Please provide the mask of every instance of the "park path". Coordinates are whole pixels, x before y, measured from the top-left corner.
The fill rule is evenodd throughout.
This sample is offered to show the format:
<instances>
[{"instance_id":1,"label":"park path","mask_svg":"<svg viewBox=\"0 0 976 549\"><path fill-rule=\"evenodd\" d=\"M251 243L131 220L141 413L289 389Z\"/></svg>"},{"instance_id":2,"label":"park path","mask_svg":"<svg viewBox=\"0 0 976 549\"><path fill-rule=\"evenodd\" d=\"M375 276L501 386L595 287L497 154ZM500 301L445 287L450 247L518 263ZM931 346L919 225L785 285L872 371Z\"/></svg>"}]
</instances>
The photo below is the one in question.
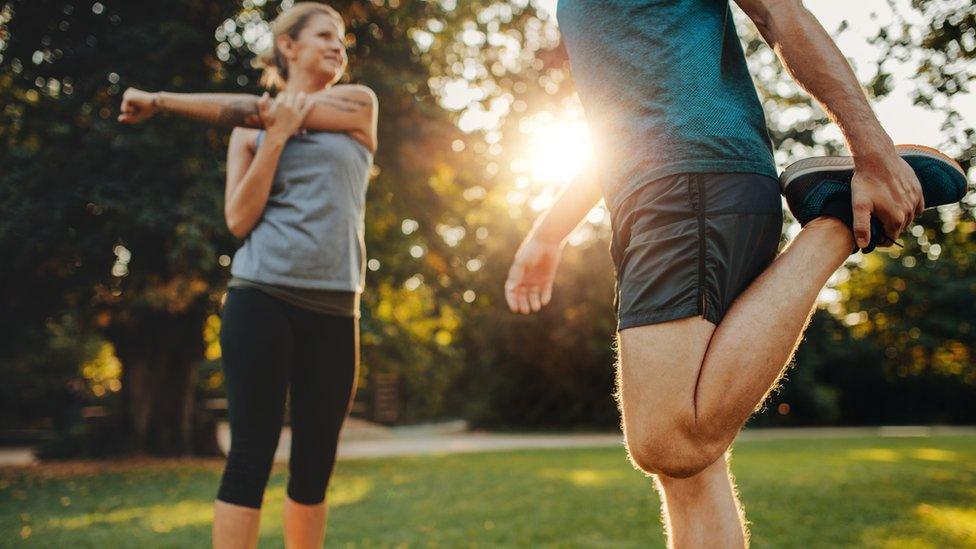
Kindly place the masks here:
<instances>
[{"instance_id":1,"label":"park path","mask_svg":"<svg viewBox=\"0 0 976 549\"><path fill-rule=\"evenodd\" d=\"M619 432L588 433L512 434L471 431L455 432L438 432L438 426L433 426L428 430L413 427L389 429L385 435L378 433L372 437L357 436L352 433L343 437L339 446L339 459L345 460L390 457L540 449L573 448L586 448L623 446L623 438ZM954 435L976 436L976 427L913 426L907 427L780 428L750 429L742 431L737 441L797 439L885 437L920 437ZM281 443L276 454L276 461L287 461L290 433L283 432Z\"/></svg>"},{"instance_id":2,"label":"park path","mask_svg":"<svg viewBox=\"0 0 976 549\"><path fill-rule=\"evenodd\" d=\"M463 421L431 425L388 428L352 419L342 434L338 451L340 460L349 460L404 456L436 455L538 449L587 448L622 446L623 442L620 432L584 433L496 433L466 430ZM833 438L958 436L976 436L976 427L913 426L907 427L767 428L743 430L737 441ZM36 461L30 448L0 448L0 466L28 465ZM284 428L274 460L287 463L291 436L289 428ZM225 454L229 444L229 429L223 423L218 429L218 442Z\"/></svg>"}]
</instances>

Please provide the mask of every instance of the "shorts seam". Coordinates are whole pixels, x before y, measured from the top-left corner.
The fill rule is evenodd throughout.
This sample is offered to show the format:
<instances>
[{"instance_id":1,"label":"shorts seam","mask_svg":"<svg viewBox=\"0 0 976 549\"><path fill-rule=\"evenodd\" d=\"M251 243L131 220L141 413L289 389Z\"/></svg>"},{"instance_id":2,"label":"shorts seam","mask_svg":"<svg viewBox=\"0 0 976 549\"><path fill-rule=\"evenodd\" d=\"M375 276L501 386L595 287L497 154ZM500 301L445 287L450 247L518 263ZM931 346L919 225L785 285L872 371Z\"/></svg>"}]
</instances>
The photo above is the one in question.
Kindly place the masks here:
<instances>
[{"instance_id":1,"label":"shorts seam","mask_svg":"<svg viewBox=\"0 0 976 549\"><path fill-rule=\"evenodd\" d=\"M725 216L781 216L783 212L706 212L706 218L711 218Z\"/></svg>"},{"instance_id":2,"label":"shorts seam","mask_svg":"<svg viewBox=\"0 0 976 549\"><path fill-rule=\"evenodd\" d=\"M697 311L697 302L692 302L681 305L664 309L656 309L644 311L637 313L630 313L625 316L618 319L618 331L634 327L660 323L685 318L700 316Z\"/></svg>"},{"instance_id":3,"label":"shorts seam","mask_svg":"<svg viewBox=\"0 0 976 549\"><path fill-rule=\"evenodd\" d=\"M707 290L706 264L708 260L707 248L708 236L708 225L706 219L706 210L707 206L703 179L701 174L696 174L695 181L697 188L697 200L696 209L698 228L698 314L703 317L707 310L706 300Z\"/></svg>"}]
</instances>

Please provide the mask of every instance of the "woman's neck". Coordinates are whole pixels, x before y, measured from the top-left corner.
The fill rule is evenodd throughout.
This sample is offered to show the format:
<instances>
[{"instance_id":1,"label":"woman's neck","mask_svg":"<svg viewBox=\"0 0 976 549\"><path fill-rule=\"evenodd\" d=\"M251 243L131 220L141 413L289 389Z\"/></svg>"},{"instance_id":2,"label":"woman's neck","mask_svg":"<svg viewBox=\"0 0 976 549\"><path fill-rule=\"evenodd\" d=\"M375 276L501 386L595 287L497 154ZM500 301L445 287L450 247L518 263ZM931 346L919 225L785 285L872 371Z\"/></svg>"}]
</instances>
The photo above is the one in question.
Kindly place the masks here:
<instances>
[{"instance_id":1,"label":"woman's neck","mask_svg":"<svg viewBox=\"0 0 976 549\"><path fill-rule=\"evenodd\" d=\"M310 94L322 91L331 86L331 81L323 76L315 76L304 73L292 74L281 91L296 92L303 92Z\"/></svg>"}]
</instances>

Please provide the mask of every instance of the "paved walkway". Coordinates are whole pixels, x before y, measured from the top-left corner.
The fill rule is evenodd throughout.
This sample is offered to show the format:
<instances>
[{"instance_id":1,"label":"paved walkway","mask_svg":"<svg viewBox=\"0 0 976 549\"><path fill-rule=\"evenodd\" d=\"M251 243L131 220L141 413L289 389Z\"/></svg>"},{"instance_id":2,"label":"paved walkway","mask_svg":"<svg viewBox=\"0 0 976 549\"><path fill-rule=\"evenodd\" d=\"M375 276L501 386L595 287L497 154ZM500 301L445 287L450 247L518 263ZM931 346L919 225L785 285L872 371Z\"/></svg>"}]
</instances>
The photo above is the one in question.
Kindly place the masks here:
<instances>
[{"instance_id":1,"label":"paved walkway","mask_svg":"<svg viewBox=\"0 0 976 549\"><path fill-rule=\"evenodd\" d=\"M598 433L522 434L505 434L482 432L456 432L457 424L424 427L401 427L365 434L355 428L344 431L338 450L339 459L363 459L389 457L542 449L609 447L624 445L620 432ZM884 437L920 437L954 435L976 436L976 427L944 427L911 426L905 427L781 428L748 429L739 434L738 441L763 440ZM274 460L288 461L291 435L289 429L284 428ZM229 431L225 429L218 429L218 441L223 451L229 448Z\"/></svg>"},{"instance_id":2,"label":"paved walkway","mask_svg":"<svg viewBox=\"0 0 976 549\"><path fill-rule=\"evenodd\" d=\"M617 446L623 443L621 435L613 433L565 434L518 434L465 433L453 435L406 437L383 440L361 440L341 441L339 448L339 459L357 459L400 456L467 453L532 449L580 448Z\"/></svg>"},{"instance_id":3,"label":"paved walkway","mask_svg":"<svg viewBox=\"0 0 976 549\"><path fill-rule=\"evenodd\" d=\"M430 426L387 428L370 424L353 424L344 432L339 447L339 458L345 460L391 457L537 449L582 448L623 446L622 436L618 433L508 434L462 431L463 423L453 423ZM738 437L737 441L833 438L895 437L959 436L976 436L976 427L939 427L917 426L909 427L776 428L747 429ZM29 465L35 461L32 450L28 448L0 448L0 466ZM274 460L288 461L291 436L289 428L284 428ZM229 444L229 429L223 424L218 427L218 443L225 454Z\"/></svg>"},{"instance_id":4,"label":"paved walkway","mask_svg":"<svg viewBox=\"0 0 976 549\"><path fill-rule=\"evenodd\" d=\"M9 466L30 465L36 461L32 447L10 447L0 449L0 467L5 466Z\"/></svg>"}]
</instances>

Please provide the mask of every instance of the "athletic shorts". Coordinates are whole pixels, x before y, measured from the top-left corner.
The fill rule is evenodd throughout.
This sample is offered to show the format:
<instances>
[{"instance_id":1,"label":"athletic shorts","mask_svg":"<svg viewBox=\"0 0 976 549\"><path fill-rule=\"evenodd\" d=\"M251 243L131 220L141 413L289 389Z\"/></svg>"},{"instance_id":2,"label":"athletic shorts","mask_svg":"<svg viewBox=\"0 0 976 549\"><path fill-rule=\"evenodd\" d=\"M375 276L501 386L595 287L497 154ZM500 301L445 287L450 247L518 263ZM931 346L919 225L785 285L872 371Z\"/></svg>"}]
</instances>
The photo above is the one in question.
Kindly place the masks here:
<instances>
[{"instance_id":1,"label":"athletic shorts","mask_svg":"<svg viewBox=\"0 0 976 549\"><path fill-rule=\"evenodd\" d=\"M780 188L777 180L764 175L745 173L688 173L668 176L650 183L630 195L611 216L613 229L611 251L617 275L616 303L618 316L618 330L696 316L718 325L731 304L774 259L780 242L783 218Z\"/></svg>"}]
</instances>

